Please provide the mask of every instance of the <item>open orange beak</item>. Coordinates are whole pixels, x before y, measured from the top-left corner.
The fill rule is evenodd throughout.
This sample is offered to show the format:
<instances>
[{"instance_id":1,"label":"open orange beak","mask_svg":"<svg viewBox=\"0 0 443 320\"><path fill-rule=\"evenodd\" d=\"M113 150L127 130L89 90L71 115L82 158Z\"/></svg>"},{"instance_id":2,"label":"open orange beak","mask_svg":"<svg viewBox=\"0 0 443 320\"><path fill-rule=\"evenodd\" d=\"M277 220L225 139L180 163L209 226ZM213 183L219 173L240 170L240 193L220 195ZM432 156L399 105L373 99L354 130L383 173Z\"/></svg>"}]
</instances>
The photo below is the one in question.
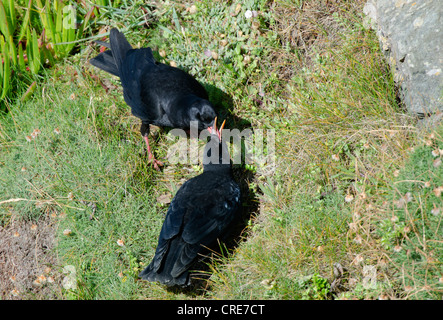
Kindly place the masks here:
<instances>
[{"instance_id":1,"label":"open orange beak","mask_svg":"<svg viewBox=\"0 0 443 320\"><path fill-rule=\"evenodd\" d=\"M216 121L217 123L217 117L215 117L214 123L213 127L208 127L208 129L211 134L216 134L219 138L221 142L222 131L224 127L226 120L224 120L219 130L217 130L217 126Z\"/></svg>"}]
</instances>

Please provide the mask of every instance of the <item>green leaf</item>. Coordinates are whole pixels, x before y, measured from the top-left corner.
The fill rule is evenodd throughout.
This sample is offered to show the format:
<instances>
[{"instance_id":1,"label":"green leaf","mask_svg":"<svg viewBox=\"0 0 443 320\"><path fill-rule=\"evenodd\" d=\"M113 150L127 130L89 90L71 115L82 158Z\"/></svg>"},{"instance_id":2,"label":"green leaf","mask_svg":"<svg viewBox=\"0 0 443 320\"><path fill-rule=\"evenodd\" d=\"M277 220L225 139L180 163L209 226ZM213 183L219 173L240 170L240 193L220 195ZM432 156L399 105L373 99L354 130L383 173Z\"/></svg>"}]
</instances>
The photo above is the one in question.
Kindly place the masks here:
<instances>
[{"instance_id":1,"label":"green leaf","mask_svg":"<svg viewBox=\"0 0 443 320\"><path fill-rule=\"evenodd\" d=\"M20 99L21 101L22 102L26 101L33 93L35 91L36 85L36 81L34 81L28 88L25 93L24 93Z\"/></svg>"},{"instance_id":2,"label":"green leaf","mask_svg":"<svg viewBox=\"0 0 443 320\"><path fill-rule=\"evenodd\" d=\"M55 25L54 24L51 10L50 6L51 2L50 1L46 1L45 5L43 7L41 0L36 0L37 4L39 8L38 9L39 16L44 28L45 28L47 35L48 38L53 42L55 41L56 35Z\"/></svg>"},{"instance_id":3,"label":"green leaf","mask_svg":"<svg viewBox=\"0 0 443 320\"><path fill-rule=\"evenodd\" d=\"M8 40L11 34L8 21L6 9L5 8L2 1L0 0L0 30L1 32L7 40Z\"/></svg>"},{"instance_id":4,"label":"green leaf","mask_svg":"<svg viewBox=\"0 0 443 320\"><path fill-rule=\"evenodd\" d=\"M2 40L3 61L3 65L2 70L3 68L2 94L1 93L0 99L4 99L9 92L10 86L10 77L11 73L10 66L9 51L8 46L6 43L3 47L3 42Z\"/></svg>"},{"instance_id":5,"label":"green leaf","mask_svg":"<svg viewBox=\"0 0 443 320\"><path fill-rule=\"evenodd\" d=\"M18 39L17 41L19 42L22 40L26 33L26 29L27 30L30 17L31 8L32 4L32 0L29 0L25 15L23 19L19 34Z\"/></svg>"},{"instance_id":6,"label":"green leaf","mask_svg":"<svg viewBox=\"0 0 443 320\"><path fill-rule=\"evenodd\" d=\"M78 31L77 32L78 37L81 37L83 33L84 30L89 22L91 16L95 7L93 5L88 12L87 12L83 21L79 27Z\"/></svg>"},{"instance_id":7,"label":"green leaf","mask_svg":"<svg viewBox=\"0 0 443 320\"><path fill-rule=\"evenodd\" d=\"M55 22L55 30L56 34L59 34L63 32L63 11L62 11L63 9L61 5L57 5L57 1L54 2L54 7L56 7ZM49 11L49 8L48 9Z\"/></svg>"},{"instance_id":8,"label":"green leaf","mask_svg":"<svg viewBox=\"0 0 443 320\"><path fill-rule=\"evenodd\" d=\"M173 18L175 25L177 31L180 32L181 30L181 28L177 14L174 7L172 9Z\"/></svg>"},{"instance_id":9,"label":"green leaf","mask_svg":"<svg viewBox=\"0 0 443 320\"><path fill-rule=\"evenodd\" d=\"M19 43L18 48L18 65L20 69L20 70L24 71L26 68L26 67L24 59L24 55L23 48L21 44L22 43Z\"/></svg>"},{"instance_id":10,"label":"green leaf","mask_svg":"<svg viewBox=\"0 0 443 320\"><path fill-rule=\"evenodd\" d=\"M17 58L16 47L14 43L13 37L11 34L8 42L9 46L9 57L11 57L12 61L12 62L15 66L17 63Z\"/></svg>"},{"instance_id":11,"label":"green leaf","mask_svg":"<svg viewBox=\"0 0 443 320\"><path fill-rule=\"evenodd\" d=\"M167 33L167 34L174 35L174 32L173 32L167 28L163 26L159 25L158 27Z\"/></svg>"},{"instance_id":12,"label":"green leaf","mask_svg":"<svg viewBox=\"0 0 443 320\"><path fill-rule=\"evenodd\" d=\"M37 3L37 10L39 14L41 23L42 23L44 28L49 32L51 32L50 28L49 27L47 19L46 10L41 1L42 0L35 0Z\"/></svg>"},{"instance_id":13,"label":"green leaf","mask_svg":"<svg viewBox=\"0 0 443 320\"><path fill-rule=\"evenodd\" d=\"M28 42L26 48L27 55L28 57L28 61L29 67L32 73L36 74L39 72L41 65L41 58L39 49L38 44L38 38L35 29L32 30L32 34L27 28L27 36Z\"/></svg>"},{"instance_id":14,"label":"green leaf","mask_svg":"<svg viewBox=\"0 0 443 320\"><path fill-rule=\"evenodd\" d=\"M5 7L5 10L6 8L9 20L9 22L8 20L10 30L12 34L13 34L16 28L16 15L14 1L12 0L7 1L9 2L4 2L7 3L7 7Z\"/></svg>"},{"instance_id":15,"label":"green leaf","mask_svg":"<svg viewBox=\"0 0 443 320\"><path fill-rule=\"evenodd\" d=\"M38 36L35 30L36 29L33 29L32 36L32 42L33 56L33 60L34 72L36 75L39 71L41 66L41 59L40 52L38 44Z\"/></svg>"}]
</instances>

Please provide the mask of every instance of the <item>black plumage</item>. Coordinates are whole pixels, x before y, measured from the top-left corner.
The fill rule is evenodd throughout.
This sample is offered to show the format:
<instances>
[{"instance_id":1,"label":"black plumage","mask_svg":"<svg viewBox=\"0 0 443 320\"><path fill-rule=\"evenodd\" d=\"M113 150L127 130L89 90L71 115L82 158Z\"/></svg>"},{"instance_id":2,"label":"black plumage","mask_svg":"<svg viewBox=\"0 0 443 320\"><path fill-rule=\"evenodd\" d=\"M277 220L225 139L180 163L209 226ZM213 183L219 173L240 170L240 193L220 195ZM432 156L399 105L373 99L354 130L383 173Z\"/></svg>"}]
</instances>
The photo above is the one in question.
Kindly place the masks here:
<instances>
[{"instance_id":1,"label":"black plumage","mask_svg":"<svg viewBox=\"0 0 443 320\"><path fill-rule=\"evenodd\" d=\"M221 141L221 133L211 135L210 140L205 147L203 162L204 169L203 173L185 182L178 191L172 201L168 210L159 236L158 245L153 260L139 275L142 279L150 281L157 281L170 287L174 286L185 287L190 284L189 269L202 253L209 248L217 247L217 239L225 241L232 226L238 218L240 205L240 187L233 179L229 154L226 144Z\"/></svg>"},{"instance_id":2,"label":"black plumage","mask_svg":"<svg viewBox=\"0 0 443 320\"><path fill-rule=\"evenodd\" d=\"M123 34L114 28L110 30L109 43L98 42L110 49L105 51L89 61L91 64L103 70L120 78L125 101L131 108L132 114L141 119L142 123L140 130L148 149L149 159L153 161L154 166L157 170L162 163L154 158L149 145L148 137L150 124L162 127L189 129L192 121L196 121L200 130L210 127L216 115L215 109L208 100L208 94L202 85L194 78L184 71L156 61L150 48L133 49Z\"/></svg>"}]
</instances>

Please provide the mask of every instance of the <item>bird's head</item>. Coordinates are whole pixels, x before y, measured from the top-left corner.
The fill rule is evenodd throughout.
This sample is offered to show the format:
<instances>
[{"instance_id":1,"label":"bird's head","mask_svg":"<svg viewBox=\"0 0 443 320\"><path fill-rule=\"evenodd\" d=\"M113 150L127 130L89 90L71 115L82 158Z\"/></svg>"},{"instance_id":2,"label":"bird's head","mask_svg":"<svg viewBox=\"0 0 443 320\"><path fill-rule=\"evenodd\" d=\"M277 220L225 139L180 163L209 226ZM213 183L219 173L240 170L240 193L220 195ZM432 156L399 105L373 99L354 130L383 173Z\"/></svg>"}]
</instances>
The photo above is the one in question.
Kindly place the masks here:
<instances>
[{"instance_id":1,"label":"bird's head","mask_svg":"<svg viewBox=\"0 0 443 320\"><path fill-rule=\"evenodd\" d=\"M213 106L208 100L204 99L197 99L192 105L189 113L190 121L198 121L198 130L203 130L213 125L213 119L217 116Z\"/></svg>"},{"instance_id":2,"label":"bird's head","mask_svg":"<svg viewBox=\"0 0 443 320\"><path fill-rule=\"evenodd\" d=\"M222 139L222 131L226 121L224 121L219 130L216 124L217 120L216 116L213 122L213 126L208 127L208 131L210 132L210 140L206 145L204 150L203 161L204 171L215 170L231 170L231 161L227 145Z\"/></svg>"}]
</instances>

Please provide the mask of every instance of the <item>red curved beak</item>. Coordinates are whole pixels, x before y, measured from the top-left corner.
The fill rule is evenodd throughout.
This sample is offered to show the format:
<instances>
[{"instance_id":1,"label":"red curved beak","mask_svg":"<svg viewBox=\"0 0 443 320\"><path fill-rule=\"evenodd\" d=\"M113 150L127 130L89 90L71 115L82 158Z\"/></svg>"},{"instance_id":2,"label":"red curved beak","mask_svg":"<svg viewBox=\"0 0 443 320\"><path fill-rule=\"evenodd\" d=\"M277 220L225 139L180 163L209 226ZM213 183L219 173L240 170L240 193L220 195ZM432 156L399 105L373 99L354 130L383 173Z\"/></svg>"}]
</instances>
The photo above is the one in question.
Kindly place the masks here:
<instances>
[{"instance_id":1,"label":"red curved beak","mask_svg":"<svg viewBox=\"0 0 443 320\"><path fill-rule=\"evenodd\" d=\"M208 131L212 134L216 134L219 138L221 141L222 131L223 130L226 120L224 120L219 130L217 130L217 126L216 121L217 123L217 117L215 117L214 122L214 123L213 127L208 127Z\"/></svg>"}]
</instances>

